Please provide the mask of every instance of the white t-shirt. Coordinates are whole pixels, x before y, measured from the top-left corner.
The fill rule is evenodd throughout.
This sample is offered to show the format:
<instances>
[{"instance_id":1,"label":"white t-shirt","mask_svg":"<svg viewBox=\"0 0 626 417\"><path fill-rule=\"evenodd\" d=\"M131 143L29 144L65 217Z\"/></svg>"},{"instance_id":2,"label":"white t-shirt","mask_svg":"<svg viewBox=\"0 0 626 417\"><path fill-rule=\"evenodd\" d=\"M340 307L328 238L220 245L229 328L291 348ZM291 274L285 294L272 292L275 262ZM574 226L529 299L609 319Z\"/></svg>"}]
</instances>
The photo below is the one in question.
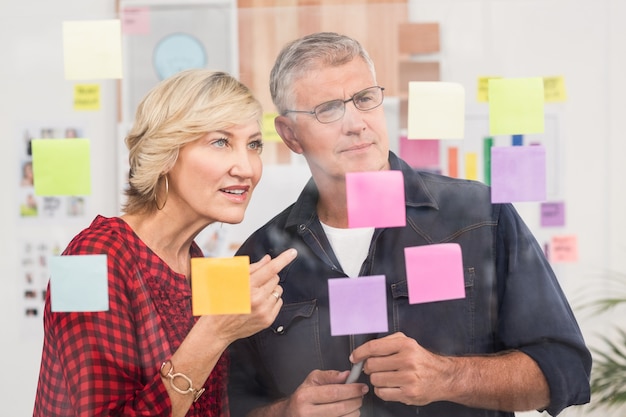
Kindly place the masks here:
<instances>
[{"instance_id":1,"label":"white t-shirt","mask_svg":"<svg viewBox=\"0 0 626 417\"><path fill-rule=\"evenodd\" d=\"M342 268L347 275L352 278L358 277L362 265L367 255L375 228L335 228L322 223L323 228L336 256L340 263Z\"/></svg>"}]
</instances>

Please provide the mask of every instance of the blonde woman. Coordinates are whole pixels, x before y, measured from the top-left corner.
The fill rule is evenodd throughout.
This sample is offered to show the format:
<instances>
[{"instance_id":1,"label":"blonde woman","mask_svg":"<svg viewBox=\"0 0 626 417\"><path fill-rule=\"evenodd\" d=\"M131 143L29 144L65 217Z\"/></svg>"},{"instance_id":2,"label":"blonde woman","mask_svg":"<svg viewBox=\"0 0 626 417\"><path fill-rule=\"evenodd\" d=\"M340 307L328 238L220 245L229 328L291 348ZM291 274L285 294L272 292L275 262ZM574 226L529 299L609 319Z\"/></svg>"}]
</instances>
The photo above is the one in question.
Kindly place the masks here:
<instances>
[{"instance_id":1,"label":"blonde woman","mask_svg":"<svg viewBox=\"0 0 626 417\"><path fill-rule=\"evenodd\" d=\"M123 216L108 218L99 216L68 245L63 255L107 254L110 310L103 312L51 312L49 290L45 312L45 337L34 417L77 416L229 416L226 390L227 346L234 340L254 334L272 323L282 305L282 289L278 283L278 272L296 257L296 252L291 248L273 259L267 256L250 266L252 313L244 315L212 315L193 317L191 307L190 258L203 256L193 238L212 222L241 223L253 190L261 177L262 165L260 154L263 146L260 128L261 106L246 87L228 74L197 69L184 71L160 83L150 91L139 105L134 125L126 139L129 151L130 173Z\"/></svg>"}]
</instances>

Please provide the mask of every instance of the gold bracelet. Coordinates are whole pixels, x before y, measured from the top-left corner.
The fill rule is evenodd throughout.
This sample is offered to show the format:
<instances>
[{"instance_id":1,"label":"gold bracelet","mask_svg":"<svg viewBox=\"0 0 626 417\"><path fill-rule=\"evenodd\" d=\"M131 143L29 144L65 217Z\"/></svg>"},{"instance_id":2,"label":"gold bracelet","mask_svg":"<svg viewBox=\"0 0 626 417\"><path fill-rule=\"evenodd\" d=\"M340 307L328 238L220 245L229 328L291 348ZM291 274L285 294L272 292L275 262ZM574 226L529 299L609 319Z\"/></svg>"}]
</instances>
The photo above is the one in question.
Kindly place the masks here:
<instances>
[{"instance_id":1,"label":"gold bracelet","mask_svg":"<svg viewBox=\"0 0 626 417\"><path fill-rule=\"evenodd\" d=\"M163 362L160 369L160 375L164 378L169 379L170 384L173 390L179 393L184 395L189 394L193 394L193 402L195 403L204 392L205 388L201 388L200 390L193 388L192 380L184 374L180 373L174 373L173 366L170 360L166 360L168 361ZM182 389L176 386L174 382L175 378L181 378L186 381L188 386L186 389ZM167 364L171 365L167 373L164 373L164 368Z\"/></svg>"}]
</instances>

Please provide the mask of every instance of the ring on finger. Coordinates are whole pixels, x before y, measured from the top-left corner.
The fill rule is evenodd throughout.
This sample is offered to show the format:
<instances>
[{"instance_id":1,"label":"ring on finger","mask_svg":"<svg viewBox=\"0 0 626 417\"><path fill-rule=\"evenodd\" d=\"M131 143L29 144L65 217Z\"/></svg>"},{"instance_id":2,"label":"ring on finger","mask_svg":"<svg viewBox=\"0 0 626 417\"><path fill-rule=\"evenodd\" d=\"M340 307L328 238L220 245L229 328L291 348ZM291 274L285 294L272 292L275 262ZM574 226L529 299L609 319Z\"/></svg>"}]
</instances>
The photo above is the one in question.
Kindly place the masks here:
<instances>
[{"instance_id":1,"label":"ring on finger","mask_svg":"<svg viewBox=\"0 0 626 417\"><path fill-rule=\"evenodd\" d=\"M274 297L275 297L277 301L281 298L281 296L279 292L275 290L271 293Z\"/></svg>"}]
</instances>

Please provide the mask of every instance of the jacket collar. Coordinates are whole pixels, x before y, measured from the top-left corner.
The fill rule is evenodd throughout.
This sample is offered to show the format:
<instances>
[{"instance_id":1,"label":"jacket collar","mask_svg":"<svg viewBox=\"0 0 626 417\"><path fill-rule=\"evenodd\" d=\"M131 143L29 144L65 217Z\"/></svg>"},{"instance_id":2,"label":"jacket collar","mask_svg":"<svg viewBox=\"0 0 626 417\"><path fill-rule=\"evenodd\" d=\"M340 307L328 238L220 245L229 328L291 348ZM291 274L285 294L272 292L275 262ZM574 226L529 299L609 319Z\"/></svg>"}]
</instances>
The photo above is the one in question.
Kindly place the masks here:
<instances>
[{"instance_id":1,"label":"jacket collar","mask_svg":"<svg viewBox=\"0 0 626 417\"><path fill-rule=\"evenodd\" d=\"M401 170L404 178L405 196L405 205L412 207L429 207L439 210L438 204L429 190L424 180L423 174L413 169L404 161L390 151L389 156L390 170ZM313 178L310 178L293 206L286 223L286 227L302 224L308 224L317 219L316 207L319 196L319 192Z\"/></svg>"}]
</instances>

